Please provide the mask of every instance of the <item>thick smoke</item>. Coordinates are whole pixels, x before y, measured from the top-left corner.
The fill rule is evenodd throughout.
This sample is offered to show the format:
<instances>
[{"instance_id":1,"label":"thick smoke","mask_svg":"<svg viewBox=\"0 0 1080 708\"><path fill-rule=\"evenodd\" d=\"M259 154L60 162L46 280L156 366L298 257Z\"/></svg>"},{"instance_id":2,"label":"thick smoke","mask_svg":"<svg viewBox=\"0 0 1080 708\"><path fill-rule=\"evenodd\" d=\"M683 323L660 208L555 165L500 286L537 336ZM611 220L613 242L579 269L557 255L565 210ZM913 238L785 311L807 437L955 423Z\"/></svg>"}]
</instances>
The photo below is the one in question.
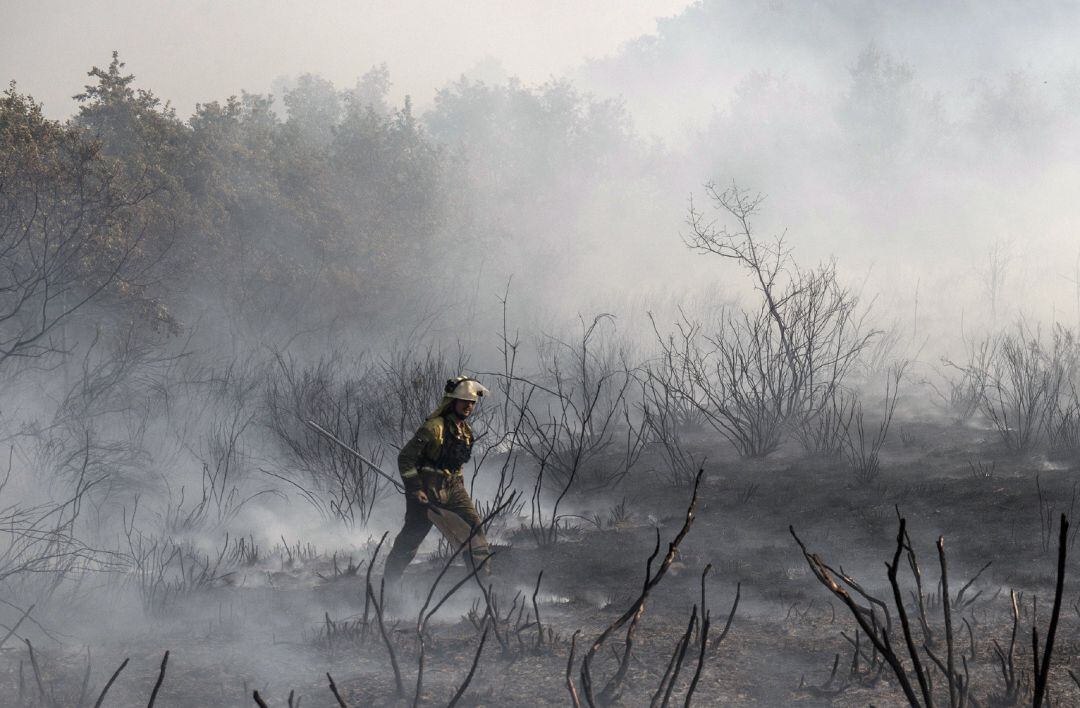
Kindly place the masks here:
<instances>
[{"instance_id":1,"label":"thick smoke","mask_svg":"<svg viewBox=\"0 0 1080 708\"><path fill-rule=\"evenodd\" d=\"M442 693L459 684L480 631L489 626L503 656L562 658L583 615L590 640L636 597L647 552L679 530L697 469L706 467L698 525L670 568L677 600L652 610L672 626L707 598L714 623L744 574L758 580L739 615L766 624L797 609L813 580L776 514L801 514L803 538L879 592L889 592L877 569L901 509L943 497L969 531L1000 508L962 498L947 481L998 482L988 448L1017 476L1037 468L1061 493L1068 456L1080 445L1076 329L1080 324L1080 242L1075 238L1080 74L1069 51L1080 20L1068 4L1022 9L1011 4L700 2L657 24L657 31L539 83L514 78L496 56L427 94L399 85L393 55L343 84L336 66L209 95L188 115L169 105L124 51L95 58L71 116L55 121L15 82L0 101L0 437L9 455L0 497L0 615L9 628L34 604L33 627L11 632L41 648L57 703L78 695L79 646L95 646L94 677L138 651L140 676L113 694L124 705L145 700L162 650L184 657L176 685L195 685L191 673L214 672L183 704L247 702L252 690L322 692L327 669L368 698L393 694L382 637L414 662L427 636ZM388 481L306 424L314 419L396 478L396 453L436 405L447 376L473 373L494 391L477 411L478 443L465 480L483 515L507 502L490 526L501 586L471 579L439 609L436 640L412 626L452 548L431 533L404 593L381 594L378 579L405 505ZM1037 488L1041 552L1050 553L1052 516L1068 507ZM829 511L811 515L792 491L824 479ZM928 514L914 537L920 551L956 525ZM762 684L757 699L778 703L789 688ZM698 579L719 548L713 586ZM549 628L529 618L534 591ZM378 627L370 606L380 603L391 628ZM819 647L785 665L804 671ZM642 647L672 642L654 627ZM931 456L941 479L919 479ZM956 559L957 571L974 575L979 563ZM497 702L500 688L489 674L482 687ZM1019 557L1030 549L1016 540L1005 551ZM536 690L561 701L563 685Z\"/></svg>"}]
</instances>

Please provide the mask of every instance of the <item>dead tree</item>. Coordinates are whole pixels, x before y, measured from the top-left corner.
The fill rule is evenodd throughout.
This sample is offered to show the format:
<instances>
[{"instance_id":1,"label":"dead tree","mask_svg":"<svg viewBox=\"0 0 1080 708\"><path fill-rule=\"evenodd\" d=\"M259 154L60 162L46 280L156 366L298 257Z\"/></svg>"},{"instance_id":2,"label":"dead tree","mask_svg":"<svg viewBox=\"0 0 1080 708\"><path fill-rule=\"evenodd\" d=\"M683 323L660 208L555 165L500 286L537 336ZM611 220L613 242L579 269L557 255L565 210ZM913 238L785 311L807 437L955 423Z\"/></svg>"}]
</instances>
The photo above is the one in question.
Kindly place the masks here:
<instances>
[{"instance_id":1,"label":"dead tree","mask_svg":"<svg viewBox=\"0 0 1080 708\"><path fill-rule=\"evenodd\" d=\"M1068 377L1077 360L1077 348L1072 333L1058 326L1049 341L1045 341L1038 329L1032 329L1021 323L1012 331L999 335L992 346L988 372L984 372L985 384L981 389L980 410L994 425L1003 444L1011 451L1021 453L1030 449L1053 431L1055 414L1058 409L1063 391L1067 391Z\"/></svg>"},{"instance_id":2,"label":"dead tree","mask_svg":"<svg viewBox=\"0 0 1080 708\"><path fill-rule=\"evenodd\" d=\"M959 363L946 357L942 357L942 365L956 373L951 377L941 375L945 380L944 391L931 380L925 381L939 398L939 405L951 415L954 424L959 425L964 424L979 412L988 383L992 362L996 355L995 341L991 337L977 338L969 337L964 331L961 321L961 335L966 350L965 359Z\"/></svg>"},{"instance_id":3,"label":"dead tree","mask_svg":"<svg viewBox=\"0 0 1080 708\"><path fill-rule=\"evenodd\" d=\"M708 218L690 204L688 246L701 253L710 253L737 262L752 280L761 301L744 311L722 311L712 330L683 316L675 335L656 334L665 356L690 370L689 382L678 389L679 394L697 407L713 427L747 457L765 456L776 448L789 427L815 415L828 403L877 331L865 329L856 296L839 284L834 265L826 264L812 270L800 269L781 235L768 242L757 235L753 223L763 197L753 197L736 186L720 191L711 183L705 188L716 209L733 222L730 228Z\"/></svg>"},{"instance_id":4,"label":"dead tree","mask_svg":"<svg viewBox=\"0 0 1080 708\"><path fill-rule=\"evenodd\" d=\"M371 412L371 380L374 376L374 368L359 360L343 374L344 363L339 355L333 354L309 366L300 366L291 358L277 353L276 367L268 372L264 403L266 424L285 454L286 470L271 475L287 482L326 518L336 518L347 524L364 523L385 487L379 475L370 471L362 461L309 427L304 421L314 420L355 449L365 449L366 431L375 426ZM380 447L376 446L368 455L377 462L381 461Z\"/></svg>"},{"instance_id":5,"label":"dead tree","mask_svg":"<svg viewBox=\"0 0 1080 708\"><path fill-rule=\"evenodd\" d=\"M886 384L883 417L877 429L871 437L866 428L863 407L861 401L855 400L848 418L841 423L844 456L857 481L866 484L876 480L880 471L880 452L886 440L898 400L900 385L907 365L906 361L895 365Z\"/></svg>"},{"instance_id":6,"label":"dead tree","mask_svg":"<svg viewBox=\"0 0 1080 708\"><path fill-rule=\"evenodd\" d=\"M671 353L665 352L660 362L650 363L645 366L642 383L642 421L647 431L650 444L658 446L663 454L666 465L666 476L673 486L690 486L697 471L705 461L689 451L683 442L683 432L698 419L694 409L678 392L681 384L683 390L688 390L688 379L687 362L677 363Z\"/></svg>"},{"instance_id":7,"label":"dead tree","mask_svg":"<svg viewBox=\"0 0 1080 708\"><path fill-rule=\"evenodd\" d=\"M594 344L598 326L611 317L602 314L583 327L581 340L572 344L551 338L542 349L543 370L538 380L516 377L519 387L515 404L521 416L519 446L539 465L532 498L530 528L538 542L545 545L556 542L563 518L559 513L560 505L575 485L595 489L616 484L625 477L644 449L644 425L633 420L628 394L635 375L622 353ZM545 498L555 495L549 511L544 512ZM613 451L618 453L618 460L609 459ZM617 432L621 427L625 440Z\"/></svg>"},{"instance_id":8,"label":"dead tree","mask_svg":"<svg viewBox=\"0 0 1080 708\"><path fill-rule=\"evenodd\" d=\"M539 346L540 374L534 378L517 377L520 383L519 394L513 399L521 415L521 447L537 462L546 461L546 472L562 496L577 481L594 488L612 485L623 479L640 454L642 446L642 427L631 420L627 396L634 379L634 370L626 361L625 353L597 341L601 334L601 325L614 319L610 314L597 315L588 325L583 319L580 339L571 343L554 337L547 337ZM628 436L620 463L613 468L603 463L604 456L616 446L616 432L622 420Z\"/></svg>"},{"instance_id":9,"label":"dead tree","mask_svg":"<svg viewBox=\"0 0 1080 708\"><path fill-rule=\"evenodd\" d=\"M63 501L29 506L9 504L0 510L0 581L11 585L17 582L36 582L33 591L38 598L44 599L51 595L69 575L96 568L105 569L115 568L120 560L114 554L92 548L79 539L76 530L84 503L92 490L102 482L103 478L90 479L87 475L90 461L90 450L88 445L81 450L82 458L71 495ZM9 456L8 468L0 482L0 497L4 496L11 472L11 461Z\"/></svg>"}]
</instances>

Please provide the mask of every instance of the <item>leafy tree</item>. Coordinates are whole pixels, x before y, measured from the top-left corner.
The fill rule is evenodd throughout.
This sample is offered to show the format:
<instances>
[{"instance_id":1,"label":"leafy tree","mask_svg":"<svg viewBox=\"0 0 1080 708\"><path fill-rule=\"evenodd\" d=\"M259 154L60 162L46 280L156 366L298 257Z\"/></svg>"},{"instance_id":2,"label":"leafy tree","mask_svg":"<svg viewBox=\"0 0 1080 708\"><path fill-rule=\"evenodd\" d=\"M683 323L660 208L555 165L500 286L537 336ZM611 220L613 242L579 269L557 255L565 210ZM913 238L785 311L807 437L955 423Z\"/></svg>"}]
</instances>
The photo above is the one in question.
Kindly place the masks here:
<instances>
[{"instance_id":1,"label":"leafy tree","mask_svg":"<svg viewBox=\"0 0 1080 708\"><path fill-rule=\"evenodd\" d=\"M1054 131L1050 130L1053 125L1054 115L1042 85L1026 72L1016 71L1006 75L1000 82L983 82L979 88L977 100L972 110L970 126L973 134L979 138L979 144L993 146L987 152L992 155L1007 155L1020 158L1024 162L1030 161L1033 153L1045 153L1053 144Z\"/></svg>"},{"instance_id":2,"label":"leafy tree","mask_svg":"<svg viewBox=\"0 0 1080 708\"><path fill-rule=\"evenodd\" d=\"M282 97L288 113L287 126L299 139L316 146L325 146L332 138L333 130L340 120L342 113L342 99L332 83L314 74L305 74L299 77L297 85Z\"/></svg>"},{"instance_id":3,"label":"leafy tree","mask_svg":"<svg viewBox=\"0 0 1080 708\"><path fill-rule=\"evenodd\" d=\"M72 125L82 129L100 143L102 155L114 159L118 170L117 179L122 189L138 191L144 195L130 217L140 236L138 247L132 252L125 287L174 328L178 325L166 306L170 289L176 287L196 266L194 255L178 237L194 213L183 185L183 175L188 166L186 132L170 106L162 103L153 93L133 86L134 76L125 73L117 52L113 52L108 69L93 67L87 74L97 82L86 85L84 91L74 97L81 104Z\"/></svg>"},{"instance_id":4,"label":"leafy tree","mask_svg":"<svg viewBox=\"0 0 1080 708\"><path fill-rule=\"evenodd\" d=\"M426 282L416 278L439 258L436 234L441 231L444 214L443 189L443 154L427 137L412 112L411 102L407 97L403 108L388 116L380 115L371 105L361 110L353 104L335 135L331 164L335 174L336 197L343 206L344 237L353 241L357 267L354 276L362 274L371 279L375 297L386 297L401 284Z\"/></svg>"},{"instance_id":5,"label":"leafy tree","mask_svg":"<svg viewBox=\"0 0 1080 708\"><path fill-rule=\"evenodd\" d=\"M13 82L0 99L0 364L12 357L36 357L65 348L58 336L59 328L75 313L109 293L124 296L133 295L132 269L141 248L144 232L136 214L150 194L146 188L124 184L114 160L104 157L102 143L92 139L81 129L45 119L40 104L17 92Z\"/></svg>"},{"instance_id":6,"label":"leafy tree","mask_svg":"<svg viewBox=\"0 0 1080 708\"><path fill-rule=\"evenodd\" d=\"M605 194L601 185L618 183L624 195L633 172L642 164L631 159L639 154L628 115L619 100L599 100L577 90L569 81L553 81L534 88L513 80L497 87L463 78L438 92L433 109L423 117L433 139L447 148L454 177L451 181L454 229L475 251L494 255L512 271L526 269L538 262L566 271L583 262L579 255L590 247L584 223L597 198Z\"/></svg>"},{"instance_id":7,"label":"leafy tree","mask_svg":"<svg viewBox=\"0 0 1080 708\"><path fill-rule=\"evenodd\" d=\"M281 125L273 111L271 98L245 93L241 98L231 97L223 104L213 102L198 106L189 123L192 132L188 138L190 169L183 184L192 202L194 219L188 239L200 265L198 279L221 300L224 312L239 320L252 315L252 307L273 296L267 290L289 284L285 274L290 269L279 233L291 220L277 184Z\"/></svg>"},{"instance_id":8,"label":"leafy tree","mask_svg":"<svg viewBox=\"0 0 1080 708\"><path fill-rule=\"evenodd\" d=\"M388 98L391 83L388 65L384 63L372 68L359 79L353 89L344 92L343 99L346 111L364 110L369 109L380 115L389 115L392 111Z\"/></svg>"},{"instance_id":9,"label":"leafy tree","mask_svg":"<svg viewBox=\"0 0 1080 708\"><path fill-rule=\"evenodd\" d=\"M838 108L838 122L853 142L873 160L884 158L895 159L900 151L914 147L919 154L934 146L943 133L944 119L939 97L926 95L916 81L914 69L906 63L896 59L872 44L862 51L849 71L851 83Z\"/></svg>"},{"instance_id":10,"label":"leafy tree","mask_svg":"<svg viewBox=\"0 0 1080 708\"><path fill-rule=\"evenodd\" d=\"M389 79L384 67L370 71L354 91L331 97L332 85L315 76L303 77L299 87L285 94L290 118L282 123L273 112L271 98L250 95L200 106L191 120L189 159L193 167L184 182L201 221L193 237L206 254L205 278L223 298L230 317L260 330L270 318L311 318L368 317L385 311L396 295L414 288L441 218L441 157L413 116L409 102L397 113L382 110ZM342 111L335 119L336 104Z\"/></svg>"}]
</instances>

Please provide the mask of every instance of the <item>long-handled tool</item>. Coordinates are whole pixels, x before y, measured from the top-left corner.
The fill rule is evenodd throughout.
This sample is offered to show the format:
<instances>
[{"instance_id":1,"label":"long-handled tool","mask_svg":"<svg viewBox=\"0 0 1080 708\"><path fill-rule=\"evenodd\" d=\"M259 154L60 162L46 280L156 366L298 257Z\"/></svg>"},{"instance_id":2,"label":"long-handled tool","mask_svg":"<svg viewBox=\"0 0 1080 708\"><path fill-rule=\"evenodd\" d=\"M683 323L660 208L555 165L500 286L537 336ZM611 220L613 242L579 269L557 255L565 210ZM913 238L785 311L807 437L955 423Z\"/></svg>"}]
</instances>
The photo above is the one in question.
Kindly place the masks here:
<instances>
[{"instance_id":1,"label":"long-handled tool","mask_svg":"<svg viewBox=\"0 0 1080 708\"><path fill-rule=\"evenodd\" d=\"M404 494L406 491L403 485L399 481L382 470L373 462L364 456L352 447L340 439L328 430L311 420L306 420L305 423L310 427L351 454L389 482L396 488L398 492Z\"/></svg>"},{"instance_id":2,"label":"long-handled tool","mask_svg":"<svg viewBox=\"0 0 1080 708\"><path fill-rule=\"evenodd\" d=\"M468 543L474 548L483 548L483 544L478 539L480 535L473 533L472 528L461 516L429 500L427 503L420 502L427 510L427 516L440 531L448 541L459 546ZM406 490L402 484L356 450L323 427L311 420L305 420L306 424L321 435L333 442L348 452L392 484L399 493L406 494Z\"/></svg>"}]
</instances>

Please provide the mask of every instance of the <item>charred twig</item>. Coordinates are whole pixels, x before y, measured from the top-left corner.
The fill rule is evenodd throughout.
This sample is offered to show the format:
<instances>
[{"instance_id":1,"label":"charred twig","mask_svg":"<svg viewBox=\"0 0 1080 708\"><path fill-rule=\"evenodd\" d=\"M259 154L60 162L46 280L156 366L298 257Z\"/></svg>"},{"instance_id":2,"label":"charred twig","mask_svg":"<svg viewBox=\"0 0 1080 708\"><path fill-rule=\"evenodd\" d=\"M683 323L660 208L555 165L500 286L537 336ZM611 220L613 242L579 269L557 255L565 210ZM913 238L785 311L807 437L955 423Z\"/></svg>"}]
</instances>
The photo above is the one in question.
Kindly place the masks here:
<instances>
[{"instance_id":1,"label":"charred twig","mask_svg":"<svg viewBox=\"0 0 1080 708\"><path fill-rule=\"evenodd\" d=\"M959 695L959 704L960 708L965 708L969 700L970 684L970 675L967 657L961 654L961 660L964 671L964 675L962 680L958 679L958 684L960 688Z\"/></svg>"},{"instance_id":2,"label":"charred twig","mask_svg":"<svg viewBox=\"0 0 1080 708\"><path fill-rule=\"evenodd\" d=\"M55 701L46 693L41 676L37 660L33 648L32 644L29 639L23 639L27 646L36 683L43 702L52 707L56 708Z\"/></svg>"},{"instance_id":3,"label":"charred twig","mask_svg":"<svg viewBox=\"0 0 1080 708\"><path fill-rule=\"evenodd\" d=\"M897 578L900 556L907 540L909 555L909 563L913 563L914 552L910 544L910 540L906 532L906 519L900 517L897 544L891 564L887 565L888 577L893 593L898 615L901 623L903 635L918 683L927 708L933 705L930 685L921 663L912 634L909 620L904 606L901 592ZM888 642L887 635L883 635L886 644Z\"/></svg>"},{"instance_id":4,"label":"charred twig","mask_svg":"<svg viewBox=\"0 0 1080 708\"><path fill-rule=\"evenodd\" d=\"M700 605L702 617L706 615L707 611L706 604L706 596L705 592L706 588L706 577L712 567L712 563L708 563L702 571L701 580L701 600ZM699 629L704 629L704 624L703 622ZM704 641L699 636L699 642Z\"/></svg>"},{"instance_id":5,"label":"charred twig","mask_svg":"<svg viewBox=\"0 0 1080 708\"><path fill-rule=\"evenodd\" d=\"M381 548L388 534L387 530L382 536L374 551L366 572L366 587L371 585L371 573ZM362 625L361 636L361 641L365 641L369 623L369 619L370 599L369 595L365 592L365 602Z\"/></svg>"},{"instance_id":6,"label":"charred twig","mask_svg":"<svg viewBox=\"0 0 1080 708\"><path fill-rule=\"evenodd\" d=\"M366 592L367 596L374 607L379 628L390 657L391 664L394 674L396 691L399 698L404 696L404 688L401 676L400 670L391 640L385 628L383 606L375 597L373 589L369 581L366 587ZM382 596L385 588L385 577L381 582L380 597ZM333 683L331 679L331 686L333 689Z\"/></svg>"},{"instance_id":7,"label":"charred twig","mask_svg":"<svg viewBox=\"0 0 1080 708\"><path fill-rule=\"evenodd\" d=\"M860 645L860 634L858 629L856 629L855 638L853 645L852 663L849 672L849 677L854 677L858 675L859 671ZM842 634L846 640L848 636Z\"/></svg>"},{"instance_id":8,"label":"charred twig","mask_svg":"<svg viewBox=\"0 0 1080 708\"><path fill-rule=\"evenodd\" d=\"M428 594L417 618L416 631L419 649L417 675L413 706L418 706L422 690L425 655L425 635L428 622L449 599L467 582L478 577L479 573L486 567L494 554L489 552L478 564L470 555L471 571L451 587L433 607L431 605L436 589L456 558L467 548L471 550L472 540L482 531L486 523L515 502L517 494L513 492L507 499L492 509L479 524L472 528L468 536L446 560L442 569L430 587ZM498 614L491 614L492 624L498 637L497 625L499 620ZM488 601L489 614L491 609L490 589L485 592L485 597ZM480 589L484 590L482 582ZM505 643L501 642L506 650Z\"/></svg>"},{"instance_id":9,"label":"charred twig","mask_svg":"<svg viewBox=\"0 0 1080 708\"><path fill-rule=\"evenodd\" d=\"M106 695L112 685L129 662L129 658L125 658L124 660L112 675L102 690L97 700L94 705L94 708L101 708Z\"/></svg>"},{"instance_id":10,"label":"charred twig","mask_svg":"<svg viewBox=\"0 0 1080 708\"><path fill-rule=\"evenodd\" d=\"M1011 702L1015 700L1018 692L1014 658L1015 643L1019 624L1019 607L1017 594L1015 590L1010 590L1011 611L1013 620L1013 624L1008 652L1003 651L996 639L993 641L998 658L1005 688L1005 699Z\"/></svg>"},{"instance_id":11,"label":"charred twig","mask_svg":"<svg viewBox=\"0 0 1080 708\"><path fill-rule=\"evenodd\" d=\"M1033 668L1033 676L1037 682L1037 680L1041 673L1040 664L1039 637L1037 627L1033 625L1031 629L1032 652Z\"/></svg>"},{"instance_id":12,"label":"charred twig","mask_svg":"<svg viewBox=\"0 0 1080 708\"><path fill-rule=\"evenodd\" d=\"M572 636L570 650L565 675L565 680L570 697L572 702L573 708L581 708L579 695L573 681L572 669L573 665L576 646L576 640L582 630L576 630Z\"/></svg>"},{"instance_id":13,"label":"charred twig","mask_svg":"<svg viewBox=\"0 0 1080 708\"><path fill-rule=\"evenodd\" d=\"M76 708L82 708L88 690L91 668L91 659L89 646L87 648L87 662L82 683L81 682L80 692L76 704Z\"/></svg>"},{"instance_id":14,"label":"charred twig","mask_svg":"<svg viewBox=\"0 0 1080 708\"><path fill-rule=\"evenodd\" d=\"M842 566L838 570L821 561L822 568L829 573L837 577L864 599L872 606L875 606L881 609L885 623L883 629L886 634L891 634L892 630L891 617L888 604L884 601L868 593L856 580L845 573ZM871 619L876 622L876 615L871 612Z\"/></svg>"},{"instance_id":15,"label":"charred twig","mask_svg":"<svg viewBox=\"0 0 1080 708\"><path fill-rule=\"evenodd\" d=\"M447 708L453 708L464 694L468 687L477 669L479 659L482 653L488 632L486 627L479 644L470 669L463 682L447 706Z\"/></svg>"},{"instance_id":16,"label":"charred twig","mask_svg":"<svg viewBox=\"0 0 1080 708\"><path fill-rule=\"evenodd\" d=\"M969 650L972 661L976 661L977 657L976 644L975 642L973 629L967 618L963 618L963 622L968 631L969 641Z\"/></svg>"},{"instance_id":17,"label":"charred twig","mask_svg":"<svg viewBox=\"0 0 1080 708\"><path fill-rule=\"evenodd\" d=\"M424 637L428 621L457 590L467 582L475 577L486 565L494 555L494 553L487 555L480 563L474 565L470 572L447 591L439 602L429 612L427 608L439 579L436 580L426 601L420 612L417 627L417 634L419 646L418 667L413 706L418 706L422 689L425 653L425 644ZM492 616L490 626L494 627L498 621L498 616ZM470 543L466 541L463 547Z\"/></svg>"},{"instance_id":18,"label":"charred twig","mask_svg":"<svg viewBox=\"0 0 1080 708\"><path fill-rule=\"evenodd\" d=\"M255 703L261 708L269 708L266 703L260 695L257 689L253 691L253 698Z\"/></svg>"},{"instance_id":19,"label":"charred twig","mask_svg":"<svg viewBox=\"0 0 1080 708\"><path fill-rule=\"evenodd\" d=\"M537 631L537 637L535 646L537 650L543 646L543 626L541 622L537 601L537 597L543 573L542 569L538 575L532 598L532 602Z\"/></svg>"},{"instance_id":20,"label":"charred twig","mask_svg":"<svg viewBox=\"0 0 1080 708\"><path fill-rule=\"evenodd\" d=\"M651 706L654 707L661 691L663 692L663 699L659 706L664 708L668 705L683 664L687 650L697 622L697 607L695 606L692 610L686 631L677 643L676 648L656 694L654 694ZM670 673L670 680L667 679ZM664 685L666 681L666 689Z\"/></svg>"},{"instance_id":21,"label":"charred twig","mask_svg":"<svg viewBox=\"0 0 1080 708\"><path fill-rule=\"evenodd\" d=\"M955 669L953 631L951 611L951 599L948 584L947 564L944 546L944 536L939 536L937 544L941 573L942 604L945 623L946 645L946 673L949 689L950 708L956 708L958 698L955 677Z\"/></svg>"},{"instance_id":22,"label":"charred twig","mask_svg":"<svg viewBox=\"0 0 1080 708\"><path fill-rule=\"evenodd\" d=\"M964 597L966 592L984 572L992 565L992 561L987 561L980 569L960 590L952 604L957 608L961 610L975 602L982 593L982 590L976 593L964 603Z\"/></svg>"},{"instance_id":23,"label":"charred twig","mask_svg":"<svg viewBox=\"0 0 1080 708\"><path fill-rule=\"evenodd\" d=\"M498 608L498 599L491 585L485 586L481 581L477 580L481 592L484 598L485 604L485 611L481 622L490 622L492 629L504 655L509 654L510 649L507 637L500 631L499 626L501 622L500 614Z\"/></svg>"},{"instance_id":24,"label":"charred twig","mask_svg":"<svg viewBox=\"0 0 1080 708\"><path fill-rule=\"evenodd\" d=\"M147 708L153 708L156 698L164 680L168 660L170 652L167 650L164 654L160 666L158 677L151 694Z\"/></svg>"},{"instance_id":25,"label":"charred twig","mask_svg":"<svg viewBox=\"0 0 1080 708\"><path fill-rule=\"evenodd\" d=\"M19 627L29 616L35 607L32 603L23 613L17 622L9 629L7 633L0 641L0 647L1 649L8 639L17 631Z\"/></svg>"},{"instance_id":26,"label":"charred twig","mask_svg":"<svg viewBox=\"0 0 1080 708\"><path fill-rule=\"evenodd\" d=\"M668 684L669 678L675 666L684 637L680 636L676 641L670 657L656 690L653 694L650 701L650 708L656 708Z\"/></svg>"},{"instance_id":27,"label":"charred twig","mask_svg":"<svg viewBox=\"0 0 1080 708\"><path fill-rule=\"evenodd\" d=\"M868 671L874 669L877 665L878 661L876 649L871 653L861 646L861 633L857 626L854 640L845 632L841 631L841 636L853 647L853 658L850 673L851 678L857 676L860 670L860 659L864 660L867 664ZM870 649L874 649L872 644Z\"/></svg>"},{"instance_id":28,"label":"charred twig","mask_svg":"<svg viewBox=\"0 0 1080 708\"><path fill-rule=\"evenodd\" d=\"M629 622L625 650L617 671L601 692L600 699L608 703L617 691L627 671L633 642L633 634L637 623L644 611L646 599L651 591L663 578L674 559L680 545L687 534L694 520L698 491L704 472L703 468L698 470L683 526L669 545L668 550L655 574L652 573L652 563L658 554L660 545L659 531L657 531L656 545L647 562L645 582L641 593L632 606L594 640L583 661L581 669L581 680L586 699L590 706L595 707L597 698L593 690L590 666L593 656L614 632Z\"/></svg>"},{"instance_id":29,"label":"charred twig","mask_svg":"<svg viewBox=\"0 0 1080 708\"><path fill-rule=\"evenodd\" d=\"M838 696L847 690L854 675L850 675L844 683L833 689L833 685L836 680L840 664L841 655L837 652L834 656L832 667L828 679L820 686L806 685L805 678L805 674L800 678L799 689L804 690L816 697L832 698Z\"/></svg>"},{"instance_id":30,"label":"charred twig","mask_svg":"<svg viewBox=\"0 0 1080 708\"><path fill-rule=\"evenodd\" d=\"M1050 622L1047 631L1045 649L1040 659L1037 651L1034 652L1037 671L1034 678L1033 708L1040 708L1045 697L1049 671L1049 666L1052 654L1060 612L1063 590L1066 560L1069 523L1064 513L1060 516L1059 545L1055 593ZM1033 638L1037 638L1037 630L1033 629Z\"/></svg>"},{"instance_id":31,"label":"charred twig","mask_svg":"<svg viewBox=\"0 0 1080 708\"><path fill-rule=\"evenodd\" d=\"M836 677L839 666L840 654L838 653L834 655L834 660L832 668L829 677L823 686L823 688L827 688L831 686L834 681Z\"/></svg>"},{"instance_id":32,"label":"charred twig","mask_svg":"<svg viewBox=\"0 0 1080 708\"><path fill-rule=\"evenodd\" d=\"M968 693L970 688L966 677L967 671L967 661L965 656L961 655L961 659L965 672L965 676L962 676L955 672L949 684L955 684L957 696L957 705L961 707L965 706L968 699ZM927 655L937 667L943 675L947 675L948 668L946 664L937 656L929 645L924 644L923 648Z\"/></svg>"},{"instance_id":33,"label":"charred twig","mask_svg":"<svg viewBox=\"0 0 1080 708\"><path fill-rule=\"evenodd\" d=\"M741 596L741 581L737 585L736 595L732 607L726 620L724 628L713 644L714 649L720 645L727 635L731 627Z\"/></svg>"},{"instance_id":34,"label":"charred twig","mask_svg":"<svg viewBox=\"0 0 1080 708\"><path fill-rule=\"evenodd\" d=\"M909 535L905 529L904 536L904 544L909 567L915 580L916 586L914 594L918 611L918 618L925 643L932 644L934 635L927 618L925 598L923 591L921 570ZM898 505L894 506L898 523L903 518Z\"/></svg>"},{"instance_id":35,"label":"charred twig","mask_svg":"<svg viewBox=\"0 0 1080 708\"><path fill-rule=\"evenodd\" d=\"M708 637L711 621L711 612L705 610L701 628L701 635L700 648L697 665L692 679L687 691L684 704L684 708L690 708L692 697L700 679L705 662L708 644ZM734 613L734 609L729 619L730 625L730 618Z\"/></svg>"},{"instance_id":36,"label":"charred twig","mask_svg":"<svg viewBox=\"0 0 1080 708\"><path fill-rule=\"evenodd\" d=\"M329 687L338 704L339 708L348 708L347 704L341 696L333 679L328 671L326 674L329 683Z\"/></svg>"},{"instance_id":37,"label":"charred twig","mask_svg":"<svg viewBox=\"0 0 1080 708\"><path fill-rule=\"evenodd\" d=\"M846 605L860 627L889 665L897 679L907 699L912 706L921 706L919 698L915 693L901 661L891 646L888 629L880 626L873 610L861 607L857 604L848 591L834 580L829 569L816 554L810 554L795 532L793 527L789 526L789 530L802 552L816 578L831 592ZM899 550L894 557L894 568L898 559ZM910 636L909 626L904 632ZM928 686L924 695L929 693Z\"/></svg>"}]
</instances>

